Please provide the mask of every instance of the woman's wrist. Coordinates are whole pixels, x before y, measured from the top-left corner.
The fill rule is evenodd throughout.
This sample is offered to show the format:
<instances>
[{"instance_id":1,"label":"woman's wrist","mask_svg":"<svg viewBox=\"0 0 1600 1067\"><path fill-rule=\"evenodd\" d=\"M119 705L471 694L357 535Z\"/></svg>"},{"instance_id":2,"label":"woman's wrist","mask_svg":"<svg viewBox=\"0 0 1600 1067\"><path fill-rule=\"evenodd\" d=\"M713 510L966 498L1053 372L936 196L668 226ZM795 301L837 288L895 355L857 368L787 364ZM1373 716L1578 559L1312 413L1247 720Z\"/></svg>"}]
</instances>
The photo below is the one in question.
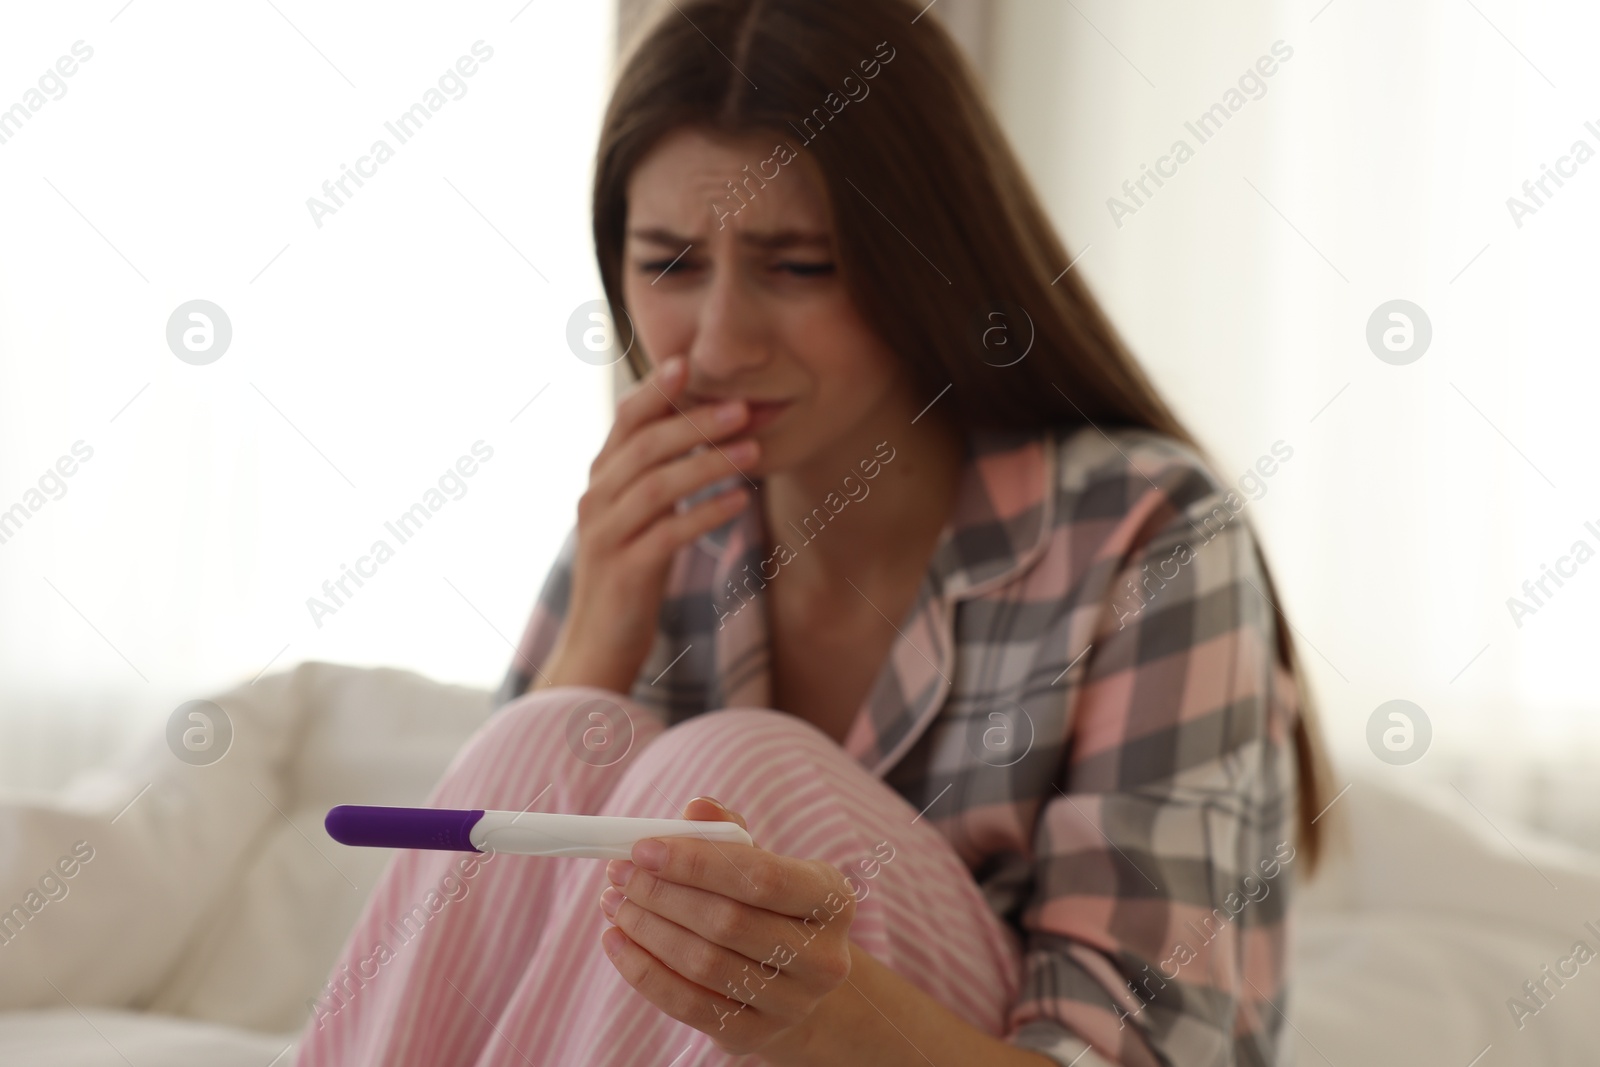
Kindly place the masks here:
<instances>
[{"instance_id":1,"label":"woman's wrist","mask_svg":"<svg viewBox=\"0 0 1600 1067\"><path fill-rule=\"evenodd\" d=\"M762 1062L773 1067L801 1067L836 1062L829 1057L833 1054L828 1041L818 1036L820 1031L835 1031L847 1025L842 997L862 971L861 958L867 955L852 939L849 943L851 966L847 981L822 1000L814 1011L802 1022L792 1027L759 1051Z\"/></svg>"},{"instance_id":2,"label":"woman's wrist","mask_svg":"<svg viewBox=\"0 0 1600 1067\"><path fill-rule=\"evenodd\" d=\"M614 664L587 661L566 647L559 638L530 689L534 690L558 686L590 686L626 695L631 691L634 674Z\"/></svg>"},{"instance_id":3,"label":"woman's wrist","mask_svg":"<svg viewBox=\"0 0 1600 1067\"><path fill-rule=\"evenodd\" d=\"M982 1032L851 941L851 973L847 980L824 999L811 1016L759 1052L763 1061L777 1067L811 1067L815 1065L920 1065L932 1062L925 1050L939 1049L941 1062L984 1063L1002 1067L1054 1067L1055 1060Z\"/></svg>"}]
</instances>

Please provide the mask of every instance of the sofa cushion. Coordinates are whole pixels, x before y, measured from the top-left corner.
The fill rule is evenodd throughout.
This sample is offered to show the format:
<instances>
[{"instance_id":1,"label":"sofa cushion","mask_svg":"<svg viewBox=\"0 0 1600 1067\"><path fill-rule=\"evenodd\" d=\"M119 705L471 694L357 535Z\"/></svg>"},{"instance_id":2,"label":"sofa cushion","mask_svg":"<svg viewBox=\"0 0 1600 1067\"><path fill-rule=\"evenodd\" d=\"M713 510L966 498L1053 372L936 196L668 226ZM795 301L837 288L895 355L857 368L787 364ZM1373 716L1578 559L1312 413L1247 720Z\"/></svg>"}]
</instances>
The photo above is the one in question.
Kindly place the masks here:
<instances>
[{"instance_id":1,"label":"sofa cushion","mask_svg":"<svg viewBox=\"0 0 1600 1067\"><path fill-rule=\"evenodd\" d=\"M406 671L307 664L295 670L285 690L283 714L296 722L292 758L277 770L282 793L274 795L275 811L261 795L250 798L267 816L261 834L227 880L149 1008L262 1030L288 1029L302 1024L359 912L391 858L392 850L347 847L328 838L322 823L328 809L341 803L422 805L452 758L490 712L491 694L484 690L440 684Z\"/></svg>"},{"instance_id":2,"label":"sofa cushion","mask_svg":"<svg viewBox=\"0 0 1600 1067\"><path fill-rule=\"evenodd\" d=\"M234 736L224 757L204 767L184 763L157 737L126 762L79 775L52 798L9 796L0 805L0 907L23 906L0 950L0 1008L110 1007L138 1007L271 1031L298 1027L390 854L386 850L349 849L328 839L321 822L335 803L421 804L460 746L491 710L488 691L436 683L411 672L307 663L210 698L229 716ZM58 874L63 858L74 868L70 878Z\"/></svg>"}]
</instances>

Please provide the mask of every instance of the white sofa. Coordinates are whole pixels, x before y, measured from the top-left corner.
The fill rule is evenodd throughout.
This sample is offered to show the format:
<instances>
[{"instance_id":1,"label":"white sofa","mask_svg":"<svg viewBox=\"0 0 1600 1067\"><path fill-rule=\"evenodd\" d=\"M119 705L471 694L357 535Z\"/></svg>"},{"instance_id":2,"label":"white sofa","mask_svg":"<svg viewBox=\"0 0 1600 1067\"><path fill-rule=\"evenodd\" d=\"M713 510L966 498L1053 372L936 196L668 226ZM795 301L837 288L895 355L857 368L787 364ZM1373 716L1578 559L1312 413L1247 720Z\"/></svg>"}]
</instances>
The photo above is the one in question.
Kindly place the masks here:
<instances>
[{"instance_id":1,"label":"white sofa","mask_svg":"<svg viewBox=\"0 0 1600 1067\"><path fill-rule=\"evenodd\" d=\"M209 767L187 766L156 737L139 758L79 776L57 795L0 797L0 910L21 902L54 870L50 900L0 948L0 1065L265 1067L292 1062L292 1042L348 930L389 856L385 851L345 848L325 836L322 815L337 803L409 804L422 801L461 744L489 713L488 692L439 684L407 672L309 663L212 698L228 713L236 733L226 757ZM1324 875L1303 890L1296 942L1298 1063L1339 1065L1469 1065L1594 1063L1592 1019L1600 1005L1600 960L1583 966L1519 1029L1506 1002L1584 941L1599 952L1600 908L1600 859L1511 830L1515 847L1463 804L1405 796L1370 779L1358 779L1330 813L1342 841ZM58 866L80 840L94 850L91 860Z\"/></svg>"}]
</instances>

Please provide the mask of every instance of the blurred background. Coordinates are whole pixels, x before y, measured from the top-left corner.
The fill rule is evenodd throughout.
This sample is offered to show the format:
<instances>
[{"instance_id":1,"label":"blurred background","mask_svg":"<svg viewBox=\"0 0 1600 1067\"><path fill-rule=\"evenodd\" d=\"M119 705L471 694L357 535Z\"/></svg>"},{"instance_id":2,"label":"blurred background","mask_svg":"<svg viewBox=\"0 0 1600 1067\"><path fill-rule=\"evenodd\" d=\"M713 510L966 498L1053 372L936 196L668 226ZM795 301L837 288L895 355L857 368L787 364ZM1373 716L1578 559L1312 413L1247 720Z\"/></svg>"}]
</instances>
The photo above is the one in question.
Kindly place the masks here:
<instances>
[{"instance_id":1,"label":"blurred background","mask_svg":"<svg viewBox=\"0 0 1600 1067\"><path fill-rule=\"evenodd\" d=\"M0 786L47 788L160 728L176 705L309 659L405 667L443 681L497 685L608 428L617 372L576 359L566 339L573 312L601 295L588 229L591 155L619 38L637 18L632 2L358 8L111 1L7 10L0 53L0 222L0 514L26 512L0 528ZM1488 818L1512 817L1599 846L1597 689L1590 675L1599 619L1600 481L1594 458L1596 240L1600 224L1600 92L1591 54L1600 19L1593 7L1472 0L1126 5L1107 0L940 0L927 11L957 32L1081 272L1163 390L1235 484L1279 442L1292 450L1247 508L1274 565L1339 769L1443 790ZM330 615L306 607L426 494L478 445L476 472L448 483L445 506ZM196 299L222 308L232 332L225 352L204 365L174 357L168 320ZM1409 700L1427 721L1405 763L1381 760L1367 738L1375 710ZM1412 347L1399 353L1369 343L1369 322L1391 301L1408 301ZM325 190L383 138L396 150L335 202ZM440 105L401 143L387 128L433 90ZM71 68L56 93L28 102L42 75Z\"/></svg>"}]
</instances>

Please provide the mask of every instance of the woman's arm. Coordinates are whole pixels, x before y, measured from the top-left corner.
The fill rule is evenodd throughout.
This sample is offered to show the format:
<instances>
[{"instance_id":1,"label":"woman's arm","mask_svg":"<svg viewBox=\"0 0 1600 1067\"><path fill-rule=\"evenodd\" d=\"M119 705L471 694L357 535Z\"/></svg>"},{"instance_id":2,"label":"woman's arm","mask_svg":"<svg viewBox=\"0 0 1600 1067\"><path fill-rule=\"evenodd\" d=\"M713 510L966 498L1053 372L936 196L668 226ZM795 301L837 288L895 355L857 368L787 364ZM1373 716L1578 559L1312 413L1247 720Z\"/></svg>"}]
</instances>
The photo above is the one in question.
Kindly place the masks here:
<instances>
[{"instance_id":1,"label":"woman's arm","mask_svg":"<svg viewBox=\"0 0 1600 1067\"><path fill-rule=\"evenodd\" d=\"M1087 1039L1105 1059L1132 1067L1198 1063L1229 1065L1280 1063L1289 1055L1287 917L1295 879L1295 680L1276 654L1277 621L1259 551L1241 512L1245 506L1195 459L1133 441L1109 467L1104 496L1128 500L1123 516L1096 555L1109 565L1073 610L1096 608L1097 621L1079 677L1066 683L1069 730L1058 775L1034 826L1032 890L1019 918L1025 942L1022 990L1010 1018L1028 1037L1018 1042L1065 1063Z\"/></svg>"}]
</instances>

